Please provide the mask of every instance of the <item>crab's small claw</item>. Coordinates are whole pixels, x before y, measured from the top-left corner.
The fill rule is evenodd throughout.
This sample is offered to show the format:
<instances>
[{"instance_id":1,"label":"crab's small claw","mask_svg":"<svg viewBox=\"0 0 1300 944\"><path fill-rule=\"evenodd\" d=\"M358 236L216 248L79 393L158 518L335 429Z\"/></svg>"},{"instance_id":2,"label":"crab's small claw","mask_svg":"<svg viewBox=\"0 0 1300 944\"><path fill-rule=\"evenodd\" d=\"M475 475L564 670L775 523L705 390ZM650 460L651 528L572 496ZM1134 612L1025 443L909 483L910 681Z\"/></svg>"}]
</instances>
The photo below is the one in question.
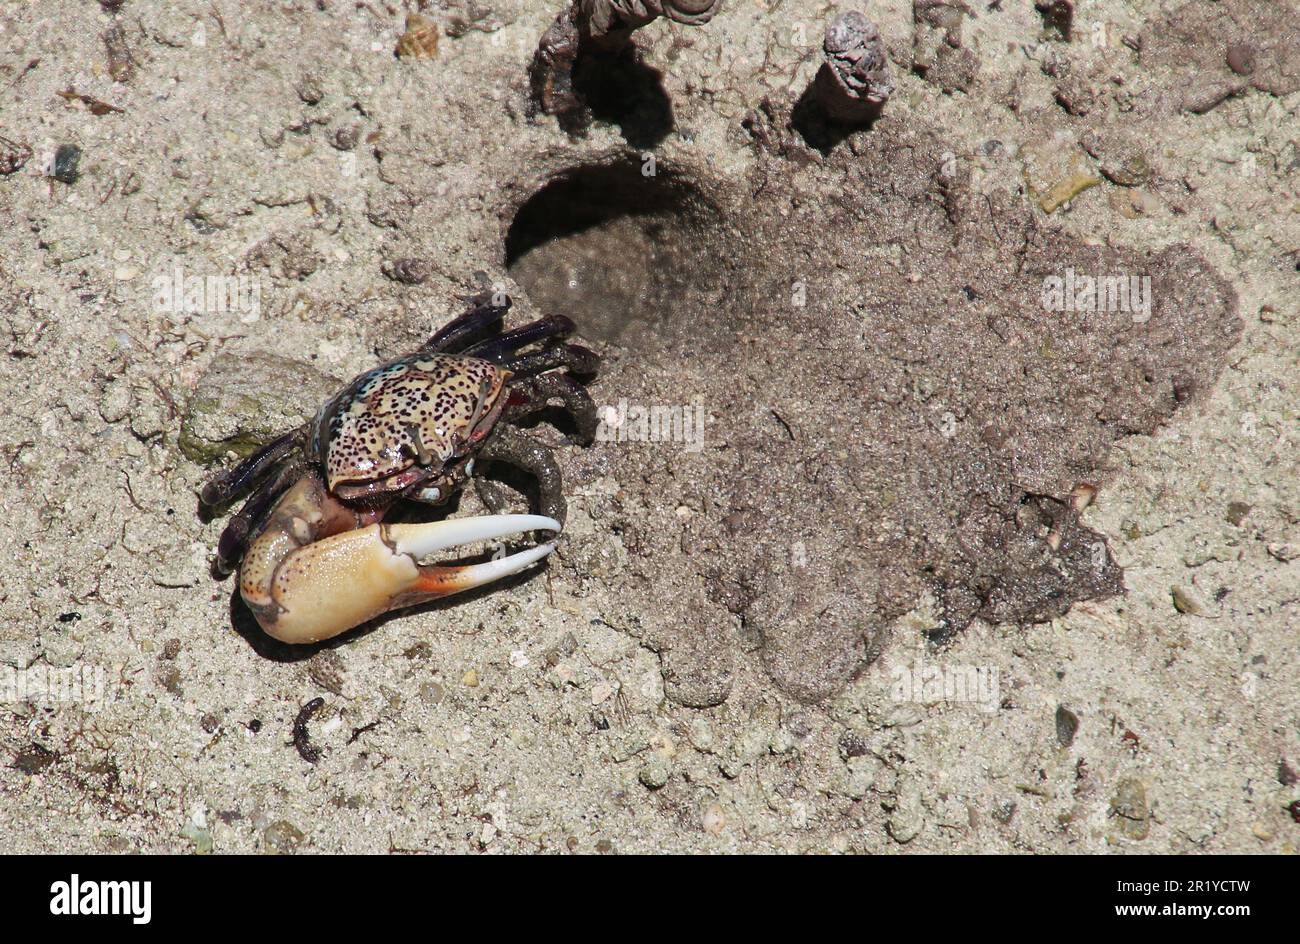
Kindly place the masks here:
<instances>
[{"instance_id":1,"label":"crab's small claw","mask_svg":"<svg viewBox=\"0 0 1300 944\"><path fill-rule=\"evenodd\" d=\"M550 542L479 564L459 565L421 564L423 558L473 542L517 536L534 531L560 532L562 526L555 519L536 515L493 515L419 524L375 524L325 537L283 553L283 547L265 549L279 561L270 573L259 573L254 553L241 572L241 593L265 632L286 643L310 643L330 638L388 611L472 589L522 571L548 556L556 547ZM264 532L259 541L297 543L291 528L278 534Z\"/></svg>"}]
</instances>

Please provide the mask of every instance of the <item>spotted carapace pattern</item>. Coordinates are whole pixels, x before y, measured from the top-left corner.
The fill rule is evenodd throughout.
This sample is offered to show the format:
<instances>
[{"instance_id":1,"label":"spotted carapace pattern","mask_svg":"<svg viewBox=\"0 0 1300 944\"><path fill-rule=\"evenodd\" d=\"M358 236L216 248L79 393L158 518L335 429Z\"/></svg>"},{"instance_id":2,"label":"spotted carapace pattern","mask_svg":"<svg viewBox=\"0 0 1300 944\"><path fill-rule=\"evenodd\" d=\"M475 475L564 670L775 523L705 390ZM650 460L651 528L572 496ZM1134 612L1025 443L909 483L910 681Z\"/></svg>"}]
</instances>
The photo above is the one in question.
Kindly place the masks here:
<instances>
[{"instance_id":1,"label":"spotted carapace pattern","mask_svg":"<svg viewBox=\"0 0 1300 944\"><path fill-rule=\"evenodd\" d=\"M511 372L478 357L417 353L374 368L360 376L322 407L312 425L312 453L322 460L329 490L351 483L378 483L410 471L413 482L419 479L416 467L437 471L460 456L489 430L504 404L503 393Z\"/></svg>"}]
</instances>

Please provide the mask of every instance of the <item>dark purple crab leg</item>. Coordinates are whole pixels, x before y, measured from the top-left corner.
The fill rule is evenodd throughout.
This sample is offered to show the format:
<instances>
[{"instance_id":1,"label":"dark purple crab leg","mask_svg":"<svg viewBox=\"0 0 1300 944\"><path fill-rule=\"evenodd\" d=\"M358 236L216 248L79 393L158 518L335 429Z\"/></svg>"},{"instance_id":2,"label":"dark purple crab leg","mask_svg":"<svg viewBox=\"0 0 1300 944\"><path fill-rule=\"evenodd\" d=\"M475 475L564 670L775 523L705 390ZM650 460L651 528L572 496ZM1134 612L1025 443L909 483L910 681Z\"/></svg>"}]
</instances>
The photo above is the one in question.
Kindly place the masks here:
<instances>
[{"instance_id":1,"label":"dark purple crab leg","mask_svg":"<svg viewBox=\"0 0 1300 944\"><path fill-rule=\"evenodd\" d=\"M566 367L569 373L588 378L594 377L598 370L600 362L600 355L581 345L564 343L505 359L500 365L510 370L517 376L531 376L559 367Z\"/></svg>"},{"instance_id":2,"label":"dark purple crab leg","mask_svg":"<svg viewBox=\"0 0 1300 944\"><path fill-rule=\"evenodd\" d=\"M301 443L302 428L284 435L269 443L231 469L215 477L205 484L200 493L200 499L204 506L213 507L223 505L247 491L252 487Z\"/></svg>"},{"instance_id":3,"label":"dark purple crab leg","mask_svg":"<svg viewBox=\"0 0 1300 944\"><path fill-rule=\"evenodd\" d=\"M492 436L487 440L479 453L479 459L485 463L498 462L530 474L536 480L538 513L564 524L567 514L567 503L563 493L561 472L551 450L541 443L510 427L499 426ZM503 504L502 492L489 486L486 497L481 489L480 494L488 508L494 510Z\"/></svg>"},{"instance_id":4,"label":"dark purple crab leg","mask_svg":"<svg viewBox=\"0 0 1300 944\"><path fill-rule=\"evenodd\" d=\"M523 377L514 384L514 388L526 401L508 406L502 417L507 421L517 425L545 409L556 399L562 401L565 410L572 418L576 428L576 436L571 438L580 445L590 445L594 442L598 424L596 407L585 387L568 374L546 373L540 375Z\"/></svg>"},{"instance_id":5,"label":"dark purple crab leg","mask_svg":"<svg viewBox=\"0 0 1300 944\"><path fill-rule=\"evenodd\" d=\"M468 356L478 357L496 364L503 364L513 353L526 346L533 343L566 337L575 330L574 322L564 315L551 315L495 337L489 338L467 348L463 353Z\"/></svg>"},{"instance_id":6,"label":"dark purple crab leg","mask_svg":"<svg viewBox=\"0 0 1300 944\"><path fill-rule=\"evenodd\" d=\"M421 348L421 352L454 354L462 352L475 337L494 324L501 321L513 303L508 295L499 293L475 298L475 306L446 325L433 335ZM501 304L494 304L500 298Z\"/></svg>"}]
</instances>

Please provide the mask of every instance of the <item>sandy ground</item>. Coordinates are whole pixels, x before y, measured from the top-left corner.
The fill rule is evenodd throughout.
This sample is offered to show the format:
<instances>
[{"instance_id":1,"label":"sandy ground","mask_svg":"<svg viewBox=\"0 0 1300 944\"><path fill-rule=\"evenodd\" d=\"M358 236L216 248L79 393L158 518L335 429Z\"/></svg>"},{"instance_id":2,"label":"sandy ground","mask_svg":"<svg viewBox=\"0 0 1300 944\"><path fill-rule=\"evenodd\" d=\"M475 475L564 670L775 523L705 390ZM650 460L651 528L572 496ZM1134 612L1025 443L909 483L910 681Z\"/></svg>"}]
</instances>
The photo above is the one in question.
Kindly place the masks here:
<instances>
[{"instance_id":1,"label":"sandy ground","mask_svg":"<svg viewBox=\"0 0 1300 944\"><path fill-rule=\"evenodd\" d=\"M651 24L636 34L645 61L663 76L575 137L529 107L528 63L559 6L536 0L445 0L424 9L442 33L433 58L395 57L407 9L382 2L7 2L0 9L0 385L6 404L0 435L0 849L7 851L383 851L1294 852L1300 835L1300 477L1297 473L1300 13L1291 2L1080 3L1068 43L1027 3L974 3L951 42L898 0L862 3L886 41L897 90L872 129L830 137L798 104L819 66L824 25L848 4L732 0L707 27ZM571 514L562 548L541 574L461 601L393 615L324 647L296 650L269 642L208 568L221 523L199 517L195 492L222 462L309 416L340 381L412 346L461 308L463 296L493 285L513 294L518 320L566 309L605 359L596 402L679 408L675 442L614 435L583 449L541 424L566 474ZM1043 283L1066 271L1152 276L1150 313L1044 311ZM324 702L305 724L315 762L294 746L294 718L316 697ZM1069 498L1079 483L1099 488L1086 510ZM207 278L235 291L221 305Z\"/></svg>"}]
</instances>

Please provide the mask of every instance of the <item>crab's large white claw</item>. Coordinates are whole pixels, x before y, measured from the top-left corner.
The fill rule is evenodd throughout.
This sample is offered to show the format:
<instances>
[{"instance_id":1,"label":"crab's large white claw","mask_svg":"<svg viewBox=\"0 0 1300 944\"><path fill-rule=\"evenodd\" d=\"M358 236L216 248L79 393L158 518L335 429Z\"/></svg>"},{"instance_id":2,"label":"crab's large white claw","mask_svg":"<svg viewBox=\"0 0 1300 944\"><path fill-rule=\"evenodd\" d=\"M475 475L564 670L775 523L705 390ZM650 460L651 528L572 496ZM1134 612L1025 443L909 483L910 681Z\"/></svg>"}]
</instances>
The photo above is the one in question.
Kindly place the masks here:
<instances>
[{"instance_id":1,"label":"crab's large white claw","mask_svg":"<svg viewBox=\"0 0 1300 944\"><path fill-rule=\"evenodd\" d=\"M443 565L420 563L429 556L461 546L538 531L560 532L561 524L553 518L533 515L493 515L419 524L374 524L303 544L282 557L267 581L241 579L241 591L265 632L286 643L310 643L330 638L388 611L469 590L522 571L548 556L556 547L550 542L479 564ZM263 535L263 539L277 540L275 535ZM294 540L289 533L278 539Z\"/></svg>"}]
</instances>

